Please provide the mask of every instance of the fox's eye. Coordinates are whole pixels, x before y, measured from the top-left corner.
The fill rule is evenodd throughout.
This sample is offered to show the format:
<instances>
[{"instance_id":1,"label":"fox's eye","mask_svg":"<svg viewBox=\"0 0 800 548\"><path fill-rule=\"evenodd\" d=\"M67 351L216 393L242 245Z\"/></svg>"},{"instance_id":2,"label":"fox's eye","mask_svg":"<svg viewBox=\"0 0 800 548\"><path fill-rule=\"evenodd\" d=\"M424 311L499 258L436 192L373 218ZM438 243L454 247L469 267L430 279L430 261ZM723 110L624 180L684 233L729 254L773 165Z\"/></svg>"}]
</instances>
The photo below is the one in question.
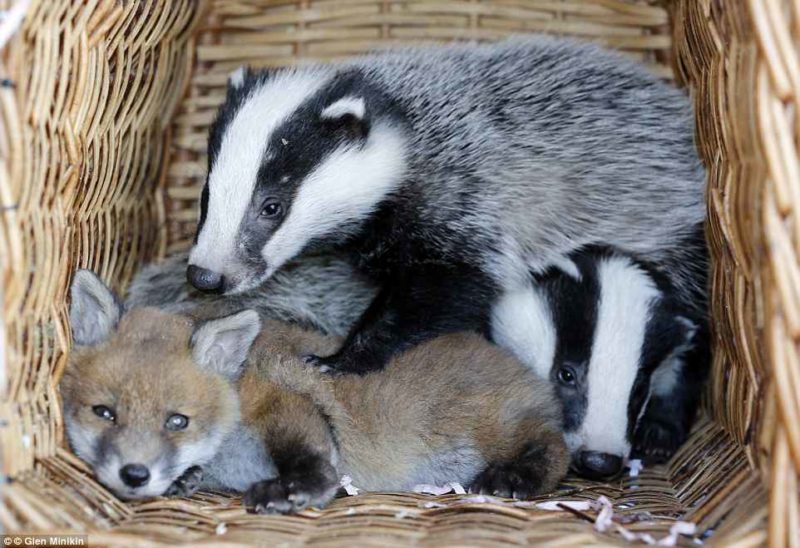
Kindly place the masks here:
<instances>
[{"instance_id":1,"label":"fox's eye","mask_svg":"<svg viewBox=\"0 0 800 548\"><path fill-rule=\"evenodd\" d=\"M189 423L189 418L184 415L180 414L172 414L167 420L165 424L166 429L173 431L177 431L185 429Z\"/></svg>"},{"instance_id":2,"label":"fox's eye","mask_svg":"<svg viewBox=\"0 0 800 548\"><path fill-rule=\"evenodd\" d=\"M98 416L102 418L111 422L116 422L116 416L113 410L107 406L101 405L96 405L92 407L93 412Z\"/></svg>"},{"instance_id":3,"label":"fox's eye","mask_svg":"<svg viewBox=\"0 0 800 548\"><path fill-rule=\"evenodd\" d=\"M266 218L272 218L280 216L283 210L282 206L280 202L274 201L269 201L264 204L260 213L260 216Z\"/></svg>"}]
</instances>

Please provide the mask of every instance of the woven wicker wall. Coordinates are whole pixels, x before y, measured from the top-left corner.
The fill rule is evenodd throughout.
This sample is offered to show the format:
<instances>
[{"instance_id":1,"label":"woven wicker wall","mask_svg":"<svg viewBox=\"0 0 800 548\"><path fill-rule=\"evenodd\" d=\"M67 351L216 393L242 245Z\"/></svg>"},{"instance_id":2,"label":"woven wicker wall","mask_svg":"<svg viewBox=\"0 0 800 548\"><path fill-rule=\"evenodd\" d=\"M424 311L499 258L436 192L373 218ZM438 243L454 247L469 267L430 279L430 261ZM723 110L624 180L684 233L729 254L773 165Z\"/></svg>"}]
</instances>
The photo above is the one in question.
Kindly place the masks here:
<instances>
[{"instance_id":1,"label":"woven wicker wall","mask_svg":"<svg viewBox=\"0 0 800 548\"><path fill-rule=\"evenodd\" d=\"M22 28L2 55L1 76L13 82L1 89L0 116L2 120L0 194L2 202L0 248L5 333L3 358L7 385L0 404L0 442L4 456L3 473L14 475L33 467L34 458L52 455L61 439L60 414L54 386L69 343L67 322L66 291L72 271L78 267L91 267L119 287L142 262L154 256L164 243L163 206L158 188L163 175L168 126L190 68L191 49L187 47L197 15L195 2L120 2L105 0L85 3L33 1ZM0 2L2 9L14 3Z\"/></svg>"},{"instance_id":2,"label":"woven wicker wall","mask_svg":"<svg viewBox=\"0 0 800 548\"><path fill-rule=\"evenodd\" d=\"M138 534L166 543L201 540L228 523L228 539L330 541L335 530L345 542L509 542L607 543L619 537L593 534L590 526L568 514L544 514L495 506L421 509L415 496L380 496L339 502L326 512L272 520L244 515L225 498L209 497L132 506L121 503L88 478L85 467L63 450L55 386L68 344L65 297L70 274L77 266L89 266L121 288L141 261L188 246L196 219L196 201L205 173L205 132L222 97L227 74L241 64L273 66L340 57L388 44L457 39L495 39L513 32L543 31L573 34L626 50L667 78L675 65L678 80L690 86L697 109L698 144L709 169L710 238L715 259L713 303L716 353L709 399L714 423L704 422L669 467L646 472L640 483L628 479L613 485L575 484L581 498L605 494L630 512L650 511L655 519L639 528L662 534L676 516L692 520L721 539L755 545L764 541L765 494L747 462L761 469L771 490L770 532L777 546L800 537L797 472L800 467L800 360L795 342L800 332L800 220L794 217L800 198L797 44L800 15L797 0L671 0L667 9L649 0L155 0L33 0L23 29L0 55L0 78L11 78L15 87L0 87L0 452L4 472L17 480L4 489L7 505L0 504L0 524L12 529L93 531L96 543L130 544ZM398 522L393 514L406 511L413 519ZM0 10L14 2L0 0Z\"/></svg>"},{"instance_id":3,"label":"woven wicker wall","mask_svg":"<svg viewBox=\"0 0 800 548\"><path fill-rule=\"evenodd\" d=\"M716 332L716 353L710 393L715 417L740 442L746 444L749 458L760 466L771 486L770 534L776 546L800 540L800 511L798 485L800 466L800 355L797 344L800 333L800 159L800 47L800 3L775 0L761 2L686 0L675 3L673 31L680 77L694 87L699 145L709 170L709 232L714 260L712 307Z\"/></svg>"}]
</instances>

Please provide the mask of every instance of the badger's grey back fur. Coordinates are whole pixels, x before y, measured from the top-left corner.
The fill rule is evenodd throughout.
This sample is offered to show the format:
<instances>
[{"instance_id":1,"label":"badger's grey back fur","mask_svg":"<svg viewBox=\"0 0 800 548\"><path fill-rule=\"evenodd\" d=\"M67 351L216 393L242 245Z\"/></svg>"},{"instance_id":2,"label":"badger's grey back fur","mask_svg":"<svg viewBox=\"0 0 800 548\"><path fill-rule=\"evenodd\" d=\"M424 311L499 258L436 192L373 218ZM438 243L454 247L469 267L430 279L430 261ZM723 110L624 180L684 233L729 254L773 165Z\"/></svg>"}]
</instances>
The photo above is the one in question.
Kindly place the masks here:
<instances>
[{"instance_id":1,"label":"badger's grey back fur","mask_svg":"<svg viewBox=\"0 0 800 548\"><path fill-rule=\"evenodd\" d=\"M685 294L702 295L705 258L696 233L705 216L703 170L694 147L692 108L682 92L664 83L627 58L592 45L541 36L478 46L457 45L433 49L410 49L367 57L351 63L392 94L409 117L414 136L409 141L407 180L427 199L414 201L429 206L419 217L461 225L459 232L470 234L490 249L500 242L505 260L497 265L498 256L484 256L498 279L527 279L527 270L513 258L524 255L534 270L540 270L570 251L594 242L612 245L662 266Z\"/></svg>"},{"instance_id":2,"label":"badger's grey back fur","mask_svg":"<svg viewBox=\"0 0 800 548\"><path fill-rule=\"evenodd\" d=\"M344 335L367 307L375 292L371 284L345 260L331 256L309 256L287 266L262 285L245 293L234 295L217 295L200 292L190 286L186 279L187 253L179 253L160 262L147 265L134 278L129 288L124 305L126 309L149 306L173 313L190 313L203 306L211 315L220 316L246 309L255 309L262 317L301 324L332 335Z\"/></svg>"},{"instance_id":3,"label":"badger's grey back fur","mask_svg":"<svg viewBox=\"0 0 800 548\"><path fill-rule=\"evenodd\" d=\"M238 242L217 246L218 239L204 233L203 213L194 260L211 269L232 264L232 257L212 257L214 248L252 245L254 233L245 219L227 220L214 185L235 185L245 192L266 185L303 188L303 177L281 176L286 163L304 155L315 159L319 168L331 157L330 143L303 138L309 116L325 116L325 107L346 101L369 119L369 137L349 150L386 149L402 154L402 161L389 154L380 162L361 162L377 172L361 177L359 161L323 170L333 189L347 188L356 179L359 185L380 179L382 187L374 195L375 204L353 204L362 218L386 200L402 213L404 236L412 248L428 247L436 260L473 263L505 288L527 284L530 269L541 272L573 250L592 244L610 245L656 265L673 280L686 307L704 311L706 264L702 230L704 211L703 170L694 148L692 109L685 95L626 58L593 45L538 35L490 44L403 49L372 54L334 65L307 66L266 73L249 73L236 79L212 132L210 185L215 217L206 224L239 231ZM267 277L271 267L303 248L304 239L352 232L355 222L327 223L313 207L307 213L320 228L316 234L304 227L288 229L303 204L293 203L284 223L259 242L263 270L250 278ZM237 162L217 162L227 151L244 149L253 136L230 134L236 116L255 97L273 126L252 170L244 175ZM296 96L281 115L269 107L285 95L281 90L291 85L308 93L302 102ZM282 144L295 154L276 161ZM230 266L232 273L240 276L243 267ZM257 95L275 83L268 97ZM272 245L284 251L268 257ZM324 209L328 216L346 206ZM261 172L276 181L264 183Z\"/></svg>"}]
</instances>

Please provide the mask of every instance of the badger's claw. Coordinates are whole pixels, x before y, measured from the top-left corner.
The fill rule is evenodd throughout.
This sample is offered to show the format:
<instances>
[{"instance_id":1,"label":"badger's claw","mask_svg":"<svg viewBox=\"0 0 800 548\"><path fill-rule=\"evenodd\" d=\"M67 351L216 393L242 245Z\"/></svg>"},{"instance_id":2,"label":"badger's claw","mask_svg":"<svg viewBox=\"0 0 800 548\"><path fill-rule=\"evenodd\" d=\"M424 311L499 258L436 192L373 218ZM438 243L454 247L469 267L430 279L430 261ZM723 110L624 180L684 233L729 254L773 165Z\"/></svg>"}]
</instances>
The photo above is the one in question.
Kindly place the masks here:
<instances>
[{"instance_id":1,"label":"badger's claw","mask_svg":"<svg viewBox=\"0 0 800 548\"><path fill-rule=\"evenodd\" d=\"M187 497L193 495L201 486L203 478L203 472L201 467L197 466L192 466L173 482L163 495L169 497Z\"/></svg>"},{"instance_id":2,"label":"badger's claw","mask_svg":"<svg viewBox=\"0 0 800 548\"><path fill-rule=\"evenodd\" d=\"M677 425L644 417L642 421L637 428L634 437L633 449L631 454L632 458L639 458L649 465L665 463L671 458L686 438L686 433Z\"/></svg>"}]
</instances>

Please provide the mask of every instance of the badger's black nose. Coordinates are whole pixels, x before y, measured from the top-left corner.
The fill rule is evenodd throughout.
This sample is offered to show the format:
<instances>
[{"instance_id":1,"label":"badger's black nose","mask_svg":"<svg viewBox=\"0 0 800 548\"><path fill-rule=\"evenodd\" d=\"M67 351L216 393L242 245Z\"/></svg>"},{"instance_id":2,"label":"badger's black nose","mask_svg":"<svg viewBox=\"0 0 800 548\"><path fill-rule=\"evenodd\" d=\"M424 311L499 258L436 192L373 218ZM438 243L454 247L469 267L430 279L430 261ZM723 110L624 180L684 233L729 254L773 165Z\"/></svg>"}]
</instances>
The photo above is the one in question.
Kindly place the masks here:
<instances>
[{"instance_id":1,"label":"badger's black nose","mask_svg":"<svg viewBox=\"0 0 800 548\"><path fill-rule=\"evenodd\" d=\"M131 487L139 487L146 484L149 481L150 475L148 468L140 464L127 464L120 469L119 473L122 480L125 484Z\"/></svg>"},{"instance_id":2,"label":"badger's black nose","mask_svg":"<svg viewBox=\"0 0 800 548\"><path fill-rule=\"evenodd\" d=\"M575 466L580 475L587 478L597 480L605 479L613 476L619 473L622 467L623 461L620 456L594 451L581 451L576 459Z\"/></svg>"},{"instance_id":3,"label":"badger's black nose","mask_svg":"<svg viewBox=\"0 0 800 548\"><path fill-rule=\"evenodd\" d=\"M194 265L189 265L187 269L187 278L190 284L201 291L208 292L219 292L223 289L224 279L222 275L201 267Z\"/></svg>"}]
</instances>

